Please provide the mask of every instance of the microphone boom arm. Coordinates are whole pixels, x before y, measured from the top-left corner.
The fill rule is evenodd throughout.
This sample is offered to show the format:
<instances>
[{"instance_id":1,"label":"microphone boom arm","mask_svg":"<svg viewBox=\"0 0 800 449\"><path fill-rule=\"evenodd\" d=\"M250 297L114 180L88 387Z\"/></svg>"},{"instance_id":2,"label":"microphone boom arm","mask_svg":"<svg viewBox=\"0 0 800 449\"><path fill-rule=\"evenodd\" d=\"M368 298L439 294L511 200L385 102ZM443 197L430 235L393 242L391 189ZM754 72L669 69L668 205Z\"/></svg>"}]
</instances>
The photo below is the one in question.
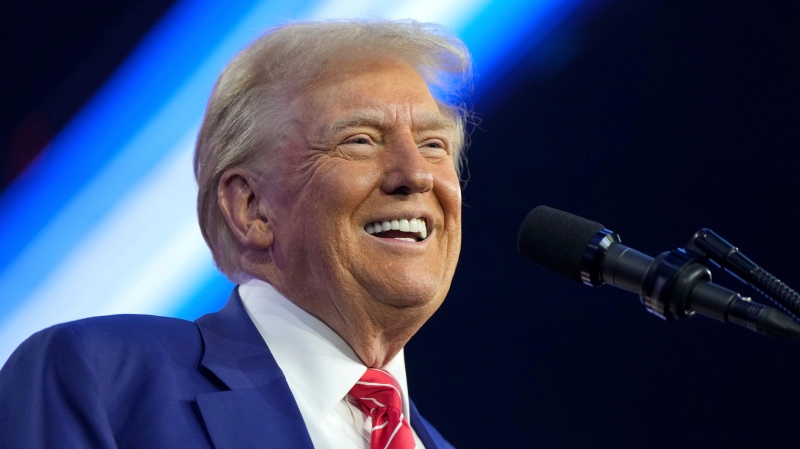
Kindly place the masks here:
<instances>
[{"instance_id":1,"label":"microphone boom arm","mask_svg":"<svg viewBox=\"0 0 800 449\"><path fill-rule=\"evenodd\" d=\"M537 206L527 215L522 224L518 236L518 248L521 255L536 264L572 281L595 287L607 284L638 294L648 311L666 320L687 319L695 314L704 315L725 322L735 323L764 334L800 340L800 322L777 309L753 302L733 291L711 283L711 273L701 262L707 261L709 252L704 246L709 240L694 240L698 244L666 252L654 258L621 244L619 236L596 222L545 206Z\"/></svg>"},{"instance_id":2,"label":"microphone boom arm","mask_svg":"<svg viewBox=\"0 0 800 449\"><path fill-rule=\"evenodd\" d=\"M744 283L748 284L761 294L771 300L796 319L800 316L800 294L771 274L756 264L742 253L739 249L708 228L704 228L697 231L686 246L686 251L694 257L713 261Z\"/></svg>"},{"instance_id":3,"label":"microphone boom arm","mask_svg":"<svg viewBox=\"0 0 800 449\"><path fill-rule=\"evenodd\" d=\"M648 311L665 320L688 319L696 313L719 321L737 324L763 334L800 341L800 325L791 317L774 308L754 302L738 293L711 282L711 272L681 249L665 252L654 258L621 244L618 235L604 228L596 234L585 251L582 263L581 277L585 284L597 287L605 283L637 294Z\"/></svg>"}]
</instances>

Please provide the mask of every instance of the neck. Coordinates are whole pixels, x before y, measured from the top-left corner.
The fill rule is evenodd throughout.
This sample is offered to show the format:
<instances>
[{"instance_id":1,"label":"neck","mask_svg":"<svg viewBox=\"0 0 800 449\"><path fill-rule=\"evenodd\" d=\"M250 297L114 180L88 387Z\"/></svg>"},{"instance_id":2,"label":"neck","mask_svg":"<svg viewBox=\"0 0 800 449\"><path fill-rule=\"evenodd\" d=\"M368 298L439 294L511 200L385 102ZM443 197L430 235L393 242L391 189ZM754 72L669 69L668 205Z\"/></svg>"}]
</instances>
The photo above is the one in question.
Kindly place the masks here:
<instances>
[{"instance_id":1,"label":"neck","mask_svg":"<svg viewBox=\"0 0 800 449\"><path fill-rule=\"evenodd\" d=\"M344 308L336 306L337 301L322 297L309 298L302 296L290 296L292 293L286 292L289 299L302 308L322 321L342 337L366 366L373 368L381 368L395 357L428 318L431 314L417 307L400 309L375 302L368 303L374 307L350 307Z\"/></svg>"},{"instance_id":2,"label":"neck","mask_svg":"<svg viewBox=\"0 0 800 449\"><path fill-rule=\"evenodd\" d=\"M348 344L367 367L380 368L392 360L420 328L437 309L443 298L432 298L417 300L375 297L363 288L348 286L306 278L295 279L283 273L272 264L247 267L256 269L245 271L269 283L287 298L301 308L322 321L339 335Z\"/></svg>"},{"instance_id":3,"label":"neck","mask_svg":"<svg viewBox=\"0 0 800 449\"><path fill-rule=\"evenodd\" d=\"M353 350L358 357L367 367L380 368L392 360L437 308L434 304L400 307L382 302L375 298L368 298L364 295L351 293L335 296L328 290L322 291L308 287L309 283L283 283L279 277L271 279L267 277L255 276L269 283L288 299L304 310L322 321L339 335Z\"/></svg>"},{"instance_id":4,"label":"neck","mask_svg":"<svg viewBox=\"0 0 800 449\"><path fill-rule=\"evenodd\" d=\"M416 310L396 311L378 316L374 314L358 317L348 316L338 312L324 321L340 335L351 347L365 365L372 368L381 368L395 357L428 318L419 316L422 311Z\"/></svg>"}]
</instances>

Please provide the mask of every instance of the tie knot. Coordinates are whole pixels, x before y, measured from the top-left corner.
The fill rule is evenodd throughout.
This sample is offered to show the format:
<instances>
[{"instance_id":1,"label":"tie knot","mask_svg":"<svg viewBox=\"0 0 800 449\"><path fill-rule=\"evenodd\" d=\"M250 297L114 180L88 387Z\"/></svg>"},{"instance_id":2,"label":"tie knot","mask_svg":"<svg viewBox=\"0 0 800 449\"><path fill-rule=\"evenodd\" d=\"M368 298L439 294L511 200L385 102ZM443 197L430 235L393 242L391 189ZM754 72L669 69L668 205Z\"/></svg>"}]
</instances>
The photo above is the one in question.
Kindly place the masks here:
<instances>
[{"instance_id":1,"label":"tie knot","mask_svg":"<svg viewBox=\"0 0 800 449\"><path fill-rule=\"evenodd\" d=\"M350 391L364 413L371 418L370 449L412 449L416 446L412 431L402 412L402 399L399 384L393 376L384 370L369 368Z\"/></svg>"},{"instance_id":2,"label":"tie knot","mask_svg":"<svg viewBox=\"0 0 800 449\"><path fill-rule=\"evenodd\" d=\"M391 407L397 410L402 410L402 398L399 385L395 378L386 371L372 368L368 368L366 372L353 387L350 392L365 413L372 415L376 409Z\"/></svg>"}]
</instances>

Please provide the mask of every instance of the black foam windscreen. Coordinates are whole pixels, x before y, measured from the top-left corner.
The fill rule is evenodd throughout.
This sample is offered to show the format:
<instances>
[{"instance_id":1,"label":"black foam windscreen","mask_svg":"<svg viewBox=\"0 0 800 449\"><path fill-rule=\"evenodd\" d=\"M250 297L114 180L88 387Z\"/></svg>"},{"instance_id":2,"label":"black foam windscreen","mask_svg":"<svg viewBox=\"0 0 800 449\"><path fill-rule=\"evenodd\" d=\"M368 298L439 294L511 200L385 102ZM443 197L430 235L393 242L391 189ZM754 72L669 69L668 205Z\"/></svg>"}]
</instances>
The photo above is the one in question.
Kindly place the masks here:
<instances>
[{"instance_id":1,"label":"black foam windscreen","mask_svg":"<svg viewBox=\"0 0 800 449\"><path fill-rule=\"evenodd\" d=\"M518 237L518 248L521 255L544 268L576 282L581 282L581 264L584 253L592 238L605 227L602 224L565 212L545 206L538 206L527 215L521 226Z\"/></svg>"}]
</instances>

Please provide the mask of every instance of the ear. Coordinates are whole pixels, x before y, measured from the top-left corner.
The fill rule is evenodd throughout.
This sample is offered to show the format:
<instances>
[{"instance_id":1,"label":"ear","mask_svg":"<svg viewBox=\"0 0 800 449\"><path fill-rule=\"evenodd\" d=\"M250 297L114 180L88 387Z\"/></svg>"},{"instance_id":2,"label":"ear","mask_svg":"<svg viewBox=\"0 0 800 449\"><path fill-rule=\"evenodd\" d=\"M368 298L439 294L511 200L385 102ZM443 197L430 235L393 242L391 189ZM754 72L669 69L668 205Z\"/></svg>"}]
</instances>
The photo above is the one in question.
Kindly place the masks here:
<instances>
[{"instance_id":1,"label":"ear","mask_svg":"<svg viewBox=\"0 0 800 449\"><path fill-rule=\"evenodd\" d=\"M218 186L218 202L221 210L226 219L231 230L241 244L247 247L257 249L266 249L272 245L274 238L272 226L268 219L264 199L259 191L255 175L248 170L241 168L233 168L223 173Z\"/></svg>"}]
</instances>

